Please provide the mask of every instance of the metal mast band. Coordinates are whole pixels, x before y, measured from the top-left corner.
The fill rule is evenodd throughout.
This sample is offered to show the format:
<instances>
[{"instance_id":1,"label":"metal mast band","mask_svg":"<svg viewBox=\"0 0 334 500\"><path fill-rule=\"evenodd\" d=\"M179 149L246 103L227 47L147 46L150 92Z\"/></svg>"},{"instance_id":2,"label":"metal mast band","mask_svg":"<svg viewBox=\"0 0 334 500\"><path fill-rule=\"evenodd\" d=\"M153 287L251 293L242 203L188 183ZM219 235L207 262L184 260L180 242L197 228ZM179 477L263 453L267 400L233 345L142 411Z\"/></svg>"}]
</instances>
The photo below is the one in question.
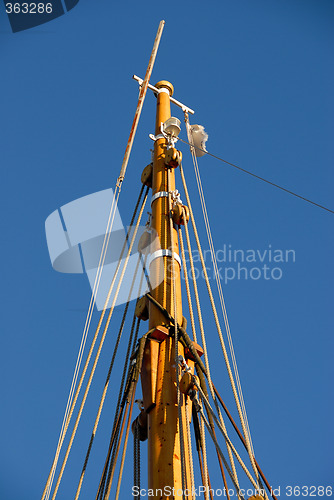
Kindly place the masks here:
<instances>
[{"instance_id":1,"label":"metal mast band","mask_svg":"<svg viewBox=\"0 0 334 500\"><path fill-rule=\"evenodd\" d=\"M151 207L153 203L156 199L163 197L168 197L169 195L170 194L166 191L160 191L156 193L152 196L151 201Z\"/></svg>"},{"instance_id":2,"label":"metal mast band","mask_svg":"<svg viewBox=\"0 0 334 500\"><path fill-rule=\"evenodd\" d=\"M149 266L156 258L163 257L174 257L174 258L178 263L180 266L181 268L181 260L179 256L176 252L172 252L171 250L167 249L161 249L152 253L149 260Z\"/></svg>"},{"instance_id":3,"label":"metal mast band","mask_svg":"<svg viewBox=\"0 0 334 500\"><path fill-rule=\"evenodd\" d=\"M169 89L168 89L164 87L157 89L158 94L159 93L164 92L168 94L170 97L170 93Z\"/></svg>"}]
</instances>

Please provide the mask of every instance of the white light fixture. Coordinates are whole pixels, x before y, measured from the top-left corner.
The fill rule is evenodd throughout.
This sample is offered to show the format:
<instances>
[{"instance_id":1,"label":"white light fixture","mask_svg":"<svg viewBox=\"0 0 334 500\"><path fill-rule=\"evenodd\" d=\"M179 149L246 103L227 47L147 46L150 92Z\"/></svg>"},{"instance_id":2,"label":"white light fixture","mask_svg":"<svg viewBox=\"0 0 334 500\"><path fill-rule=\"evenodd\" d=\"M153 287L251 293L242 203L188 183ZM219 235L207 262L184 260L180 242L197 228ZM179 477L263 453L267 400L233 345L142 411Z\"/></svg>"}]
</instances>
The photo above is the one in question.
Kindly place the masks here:
<instances>
[{"instance_id":1,"label":"white light fixture","mask_svg":"<svg viewBox=\"0 0 334 500\"><path fill-rule=\"evenodd\" d=\"M162 129L165 134L172 136L172 137L177 138L181 130L180 125L180 120L174 117L171 117L165 121L162 126Z\"/></svg>"}]
</instances>

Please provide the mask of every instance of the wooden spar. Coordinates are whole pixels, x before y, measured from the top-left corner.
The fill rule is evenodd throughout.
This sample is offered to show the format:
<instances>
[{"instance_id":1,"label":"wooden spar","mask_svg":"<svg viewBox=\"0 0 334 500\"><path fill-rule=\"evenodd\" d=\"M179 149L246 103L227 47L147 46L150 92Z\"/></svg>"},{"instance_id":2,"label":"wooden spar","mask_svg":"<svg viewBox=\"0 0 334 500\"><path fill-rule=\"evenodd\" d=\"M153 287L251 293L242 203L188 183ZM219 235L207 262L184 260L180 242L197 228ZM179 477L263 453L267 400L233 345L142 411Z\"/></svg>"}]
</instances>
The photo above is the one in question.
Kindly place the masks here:
<instances>
[{"instance_id":1,"label":"wooden spar","mask_svg":"<svg viewBox=\"0 0 334 500\"><path fill-rule=\"evenodd\" d=\"M144 79L141 86L136 110L128 141L125 152L121 168L121 171L118 179L118 183L122 184L125 174L125 173L129 159L132 146L139 120L144 101L149 83L150 78L160 42L161 37L165 22L164 20L160 21L153 47Z\"/></svg>"},{"instance_id":2,"label":"wooden spar","mask_svg":"<svg viewBox=\"0 0 334 500\"><path fill-rule=\"evenodd\" d=\"M152 399L149 405L144 408L148 411L148 487L153 490L154 498L165 499L182 498L182 475L179 424L176 382L175 351L175 340L170 336L166 336L158 345L157 340L151 340L147 343L144 356L142 374L142 383L144 403ZM174 299L176 302L176 313L178 322L182 324L182 310L180 265L174 260L175 297L173 296L172 267L171 257L165 256L153 260L150 266L150 275L158 273L162 259L164 272L162 282L152 290L152 295L174 318ZM159 237L161 249L170 249L179 255L177 232L173 226L173 248L171 248L169 211L167 197L159 197L152 203L152 227ZM165 159L167 140L162 137L155 140L153 168L152 195L158 192L171 190L175 190L175 176L173 168L170 173L170 187L167 181L168 170L165 164ZM161 124L171 117L170 108L170 97L173 92L173 87L169 82L161 81L156 86L159 90L157 97L157 109L155 135L161 134ZM149 307L149 329L168 330L161 327L167 327L171 324L156 306L150 302ZM186 478L185 488L191 488L189 465L190 461L184 402L183 396L181 393L183 439L185 452ZM179 354L184 355L184 350L182 344L178 343ZM173 488L175 492L168 495L168 490ZM157 489L163 492L156 494Z\"/></svg>"}]
</instances>

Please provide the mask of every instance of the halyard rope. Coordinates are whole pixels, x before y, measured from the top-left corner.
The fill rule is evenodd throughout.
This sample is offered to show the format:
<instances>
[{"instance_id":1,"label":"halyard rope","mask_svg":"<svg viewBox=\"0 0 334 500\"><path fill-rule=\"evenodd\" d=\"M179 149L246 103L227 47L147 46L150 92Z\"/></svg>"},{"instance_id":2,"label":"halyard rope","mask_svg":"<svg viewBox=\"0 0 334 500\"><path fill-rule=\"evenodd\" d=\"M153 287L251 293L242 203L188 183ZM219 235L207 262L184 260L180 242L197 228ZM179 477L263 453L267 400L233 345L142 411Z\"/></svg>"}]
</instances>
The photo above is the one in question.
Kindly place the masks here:
<instances>
[{"instance_id":1,"label":"halyard rope","mask_svg":"<svg viewBox=\"0 0 334 500\"><path fill-rule=\"evenodd\" d=\"M113 199L109 214L108 221L101 252L98 269L96 275L86 319L81 342L67 403L61 429L54 459L51 468L42 496L42 500L48 500L51 492L53 480L61 449L68 426L67 424L68 416L71 418L73 396L81 364L83 354L90 325L94 306L94 297L98 290L103 267L110 237L111 230L114 221L118 200L132 148L132 147L149 83L161 38L165 22L162 20L159 25L155 39L144 79L141 86L136 110L122 164L120 174L117 180Z\"/></svg>"},{"instance_id":2,"label":"halyard rope","mask_svg":"<svg viewBox=\"0 0 334 500\"><path fill-rule=\"evenodd\" d=\"M240 420L247 445L247 448L251 463L256 476L258 479L258 473L250 446L247 430L244 421L242 409L240 405L239 399L230 365L230 364L226 349L215 304L209 280L206 269L202 250L192 209L184 174L182 164L180 164L180 171L188 206L195 236L205 280L209 295L211 305L214 316L217 329L223 353L229 377ZM209 380L210 391L212 388Z\"/></svg>"},{"instance_id":3,"label":"halyard rope","mask_svg":"<svg viewBox=\"0 0 334 500\"><path fill-rule=\"evenodd\" d=\"M93 429L89 445L85 459L80 478L75 497L75 500L79 499L79 496L83 481L92 446L96 433L105 400L106 395L109 385L110 378L116 356L121 338L131 298L134 285L136 280L138 269L140 262L140 255L138 255L137 262L133 277L128 296L128 299L124 311L118 335L113 351L113 353L104 387L99 406Z\"/></svg>"},{"instance_id":4,"label":"halyard rope","mask_svg":"<svg viewBox=\"0 0 334 500\"><path fill-rule=\"evenodd\" d=\"M139 341L139 346L133 371L131 371L131 378L129 391L126 396L126 400L125 402L127 406L126 413L123 420L121 431L121 435L118 441L116 452L114 458L112 465L112 468L109 472L107 483L107 488L103 498L105 500L109 500L110 493L117 461L120 446L124 429L124 427L129 407L129 398L131 398L130 411L129 410L128 424L126 432L126 436L128 436L130 423L132 412L136 388L142 364L145 345L147 336L151 332L147 332ZM128 437L125 437L125 451L128 440ZM120 479L122 475L122 467L120 473ZM119 488L120 486L120 480L119 482ZM125 454L124 457L125 460Z\"/></svg>"},{"instance_id":5,"label":"halyard rope","mask_svg":"<svg viewBox=\"0 0 334 500\"><path fill-rule=\"evenodd\" d=\"M172 273L171 277L172 283L173 309L173 315L175 319L174 328L175 354L176 382L177 401L178 411L179 436L181 460L182 491L183 498L185 498L185 493L187 481L186 480L185 448L183 429L182 412L182 403L179 382L179 374L180 372L178 348L178 341L177 312L176 293L175 270L175 260L172 256L171 260L172 262ZM168 200L169 225L170 233L170 248L173 256L174 249L173 232L172 204L171 181L170 177L171 173L169 167L167 170L167 187L169 195Z\"/></svg>"},{"instance_id":6,"label":"halyard rope","mask_svg":"<svg viewBox=\"0 0 334 500\"><path fill-rule=\"evenodd\" d=\"M93 312L95 299L99 286L110 238L111 230L114 220L121 188L117 181L117 183L108 218L107 227L105 233L98 265L89 306L83 332L75 368L72 381L61 429L54 459L46 484L45 488L42 495L42 499L48 500L51 492L54 477L61 449L67 429L67 420L70 413L70 409L73 401L73 397L79 373L84 350L91 321Z\"/></svg>"},{"instance_id":7,"label":"halyard rope","mask_svg":"<svg viewBox=\"0 0 334 500\"><path fill-rule=\"evenodd\" d=\"M196 328L195 325L194 314L192 304L191 293L190 289L188 273L187 268L185 256L185 252L183 238L181 227L179 225L178 231L180 243L182 262L183 270L185 278L186 289L190 316L193 335L194 341L197 342ZM182 210L184 223L187 224L185 217L186 217L184 207ZM192 266L193 267L192 255L189 255L191 260ZM193 276L194 276L193 268L192 270Z\"/></svg>"},{"instance_id":8,"label":"halyard rope","mask_svg":"<svg viewBox=\"0 0 334 500\"><path fill-rule=\"evenodd\" d=\"M52 498L54 500L56 496L59 486L67 461L77 429L92 380L109 325L115 305L130 256L144 209L146 202L149 188L147 188L144 197L137 221L123 267L115 293L113 300L99 345L91 372L76 420L72 433L58 478ZM90 355L93 349L99 330L100 330L104 313L108 305L121 263L122 252L105 302L105 306L102 312L93 341L90 351ZM123 248L125 248L126 240ZM90 358L85 362L89 361ZM84 376L84 371L82 377Z\"/></svg>"},{"instance_id":9,"label":"halyard rope","mask_svg":"<svg viewBox=\"0 0 334 500\"><path fill-rule=\"evenodd\" d=\"M193 258L188 227L187 223L185 223L185 230L189 256L191 266L192 278L193 285L196 302L198 318L199 322L204 354L205 363L208 381L211 394L218 412L221 423L226 432L226 429L224 421L217 402L212 383L206 341L203 323L202 314L196 279L194 267L193 262ZM231 464L232 469L234 474L236 483L238 484L237 474L232 453L227 444L228 453ZM190 203L190 200L188 200L188 206L191 216L192 214ZM183 176L182 165L180 165L181 176ZM185 211L183 207L183 217L185 217Z\"/></svg>"},{"instance_id":10,"label":"halyard rope","mask_svg":"<svg viewBox=\"0 0 334 500\"><path fill-rule=\"evenodd\" d=\"M193 163L202 209L210 250L212 260L214 268L215 277L217 284L220 302L225 324L235 376L237 384L240 401L244 418L246 428L248 433L250 446L253 456L254 452L247 416L238 369L229 324L219 273L216 257L209 220L207 212L205 198L202 186L201 178L196 155L193 146L190 147ZM185 120L189 145L193 144L188 114L185 112Z\"/></svg>"}]
</instances>

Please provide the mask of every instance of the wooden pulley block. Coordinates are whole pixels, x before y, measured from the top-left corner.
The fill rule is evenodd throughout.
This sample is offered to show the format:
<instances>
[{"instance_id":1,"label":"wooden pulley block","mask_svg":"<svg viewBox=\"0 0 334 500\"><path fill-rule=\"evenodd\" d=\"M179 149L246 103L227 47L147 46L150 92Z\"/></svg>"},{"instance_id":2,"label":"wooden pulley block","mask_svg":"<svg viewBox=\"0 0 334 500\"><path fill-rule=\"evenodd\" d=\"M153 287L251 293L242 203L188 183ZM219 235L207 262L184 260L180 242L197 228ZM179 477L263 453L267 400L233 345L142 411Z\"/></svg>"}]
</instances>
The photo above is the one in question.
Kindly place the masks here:
<instances>
[{"instance_id":1,"label":"wooden pulley block","mask_svg":"<svg viewBox=\"0 0 334 500\"><path fill-rule=\"evenodd\" d=\"M174 223L178 225L183 225L189 221L189 209L186 205L176 204L172 210L172 215ZM185 219L184 221L183 210L184 209L185 215Z\"/></svg>"},{"instance_id":2,"label":"wooden pulley block","mask_svg":"<svg viewBox=\"0 0 334 500\"><path fill-rule=\"evenodd\" d=\"M166 151L165 158L165 162L166 166L173 168L176 168L181 164L182 160L182 153L175 148L171 147Z\"/></svg>"},{"instance_id":3,"label":"wooden pulley block","mask_svg":"<svg viewBox=\"0 0 334 500\"><path fill-rule=\"evenodd\" d=\"M184 394L189 394L191 390L192 391L197 391L197 388L194 383L193 377L190 372L185 372L182 377L180 381L180 391ZM199 383L199 379L195 376L196 380L197 378L197 383Z\"/></svg>"},{"instance_id":4,"label":"wooden pulley block","mask_svg":"<svg viewBox=\"0 0 334 500\"><path fill-rule=\"evenodd\" d=\"M151 163L145 167L141 175L141 181L144 185L148 187L152 187L153 169L153 163Z\"/></svg>"},{"instance_id":5,"label":"wooden pulley block","mask_svg":"<svg viewBox=\"0 0 334 500\"><path fill-rule=\"evenodd\" d=\"M150 251L151 237L151 233L148 231L144 231L139 240L138 245L138 252L144 255L148 255L148 254Z\"/></svg>"},{"instance_id":6,"label":"wooden pulley block","mask_svg":"<svg viewBox=\"0 0 334 500\"><path fill-rule=\"evenodd\" d=\"M139 437L138 435L140 441L144 441L147 440L148 436L148 430L147 423L148 425L147 413L143 410L141 410L141 412L133 422L131 427L132 429L133 434L135 434L135 427L138 426L139 433Z\"/></svg>"},{"instance_id":7,"label":"wooden pulley block","mask_svg":"<svg viewBox=\"0 0 334 500\"><path fill-rule=\"evenodd\" d=\"M135 309L135 313L136 317L143 321L146 321L149 317L148 298L147 300L146 296L141 296L137 301Z\"/></svg>"}]
</instances>

